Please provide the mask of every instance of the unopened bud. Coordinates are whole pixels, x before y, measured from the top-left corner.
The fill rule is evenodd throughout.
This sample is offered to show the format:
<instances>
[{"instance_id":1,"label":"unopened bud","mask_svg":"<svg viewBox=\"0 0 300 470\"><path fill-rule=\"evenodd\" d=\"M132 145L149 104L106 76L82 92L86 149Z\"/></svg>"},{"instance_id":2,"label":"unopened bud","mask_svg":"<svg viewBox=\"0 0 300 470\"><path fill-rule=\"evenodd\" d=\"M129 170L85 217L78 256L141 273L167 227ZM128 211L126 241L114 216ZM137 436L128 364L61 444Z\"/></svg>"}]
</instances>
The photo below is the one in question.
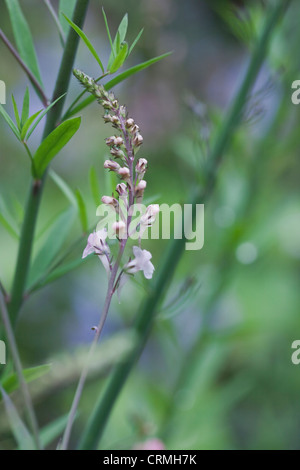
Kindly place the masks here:
<instances>
[{"instance_id":1,"label":"unopened bud","mask_svg":"<svg viewBox=\"0 0 300 470\"><path fill-rule=\"evenodd\" d=\"M117 207L118 205L118 201L114 198L110 196L103 196L101 200L103 204L110 205L114 207Z\"/></svg>"},{"instance_id":2,"label":"unopened bud","mask_svg":"<svg viewBox=\"0 0 300 470\"><path fill-rule=\"evenodd\" d=\"M117 162L110 160L106 160L104 163L104 167L105 169L109 169L111 171L118 171L120 167L120 166Z\"/></svg>"},{"instance_id":3,"label":"unopened bud","mask_svg":"<svg viewBox=\"0 0 300 470\"><path fill-rule=\"evenodd\" d=\"M105 139L105 143L110 147L112 147L114 144L116 137L114 136L110 136L112 137L109 137Z\"/></svg>"},{"instance_id":4,"label":"unopened bud","mask_svg":"<svg viewBox=\"0 0 300 470\"><path fill-rule=\"evenodd\" d=\"M126 128L129 129L134 126L134 120L131 118L130 118L126 120L125 125Z\"/></svg>"},{"instance_id":5,"label":"unopened bud","mask_svg":"<svg viewBox=\"0 0 300 470\"><path fill-rule=\"evenodd\" d=\"M139 132L140 129L138 125L135 124L130 130L130 132L133 134L137 134L135 133Z\"/></svg>"},{"instance_id":6,"label":"unopened bud","mask_svg":"<svg viewBox=\"0 0 300 470\"><path fill-rule=\"evenodd\" d=\"M105 114L103 117L105 123L113 122L112 121L112 116L109 114Z\"/></svg>"},{"instance_id":7,"label":"unopened bud","mask_svg":"<svg viewBox=\"0 0 300 470\"><path fill-rule=\"evenodd\" d=\"M126 181L130 179L130 172L128 168L124 167L118 170L118 174L120 175L121 179L125 180Z\"/></svg>"},{"instance_id":8,"label":"unopened bud","mask_svg":"<svg viewBox=\"0 0 300 470\"><path fill-rule=\"evenodd\" d=\"M116 99L112 101L112 105L114 108L118 108L119 106L118 99L117 101Z\"/></svg>"},{"instance_id":9,"label":"unopened bud","mask_svg":"<svg viewBox=\"0 0 300 470\"><path fill-rule=\"evenodd\" d=\"M115 146L119 146L123 145L123 141L122 137L119 136L114 139L114 144Z\"/></svg>"},{"instance_id":10,"label":"unopened bud","mask_svg":"<svg viewBox=\"0 0 300 470\"><path fill-rule=\"evenodd\" d=\"M136 187L135 191L135 195L138 203L141 202L141 201L143 197L144 191L147 185L147 182L145 180L141 180Z\"/></svg>"},{"instance_id":11,"label":"unopened bud","mask_svg":"<svg viewBox=\"0 0 300 470\"><path fill-rule=\"evenodd\" d=\"M126 107L122 105L121 107L120 105L120 110L119 110L122 117L126 117L126 112L127 114Z\"/></svg>"},{"instance_id":12,"label":"unopened bud","mask_svg":"<svg viewBox=\"0 0 300 470\"><path fill-rule=\"evenodd\" d=\"M111 155L115 158L125 158L125 155L123 151L118 148L112 148L110 151Z\"/></svg>"},{"instance_id":13,"label":"unopened bud","mask_svg":"<svg viewBox=\"0 0 300 470\"><path fill-rule=\"evenodd\" d=\"M133 139L133 145L136 147L141 146L143 142L143 138L141 134L137 133Z\"/></svg>"},{"instance_id":14,"label":"unopened bud","mask_svg":"<svg viewBox=\"0 0 300 470\"><path fill-rule=\"evenodd\" d=\"M114 116L111 117L111 120L112 124L118 126L120 123L120 121L118 117L114 115Z\"/></svg>"},{"instance_id":15,"label":"unopened bud","mask_svg":"<svg viewBox=\"0 0 300 470\"><path fill-rule=\"evenodd\" d=\"M118 193L121 198L123 197L123 198L128 196L127 187L125 183L119 183L116 188L117 193Z\"/></svg>"},{"instance_id":16,"label":"unopened bud","mask_svg":"<svg viewBox=\"0 0 300 470\"><path fill-rule=\"evenodd\" d=\"M148 206L145 213L141 218L141 223L148 226L152 225L155 222L156 216L159 212L159 205L157 204L153 204Z\"/></svg>"},{"instance_id":17,"label":"unopened bud","mask_svg":"<svg viewBox=\"0 0 300 470\"><path fill-rule=\"evenodd\" d=\"M138 174L140 175L144 175L146 171L147 167L147 163L148 163L146 159L144 158L140 158L137 162L135 169Z\"/></svg>"},{"instance_id":18,"label":"unopened bud","mask_svg":"<svg viewBox=\"0 0 300 470\"><path fill-rule=\"evenodd\" d=\"M115 232L118 237L118 238L122 238L126 231L126 226L124 222L122 221L117 221L119 222L114 222L112 226L113 231Z\"/></svg>"}]
</instances>

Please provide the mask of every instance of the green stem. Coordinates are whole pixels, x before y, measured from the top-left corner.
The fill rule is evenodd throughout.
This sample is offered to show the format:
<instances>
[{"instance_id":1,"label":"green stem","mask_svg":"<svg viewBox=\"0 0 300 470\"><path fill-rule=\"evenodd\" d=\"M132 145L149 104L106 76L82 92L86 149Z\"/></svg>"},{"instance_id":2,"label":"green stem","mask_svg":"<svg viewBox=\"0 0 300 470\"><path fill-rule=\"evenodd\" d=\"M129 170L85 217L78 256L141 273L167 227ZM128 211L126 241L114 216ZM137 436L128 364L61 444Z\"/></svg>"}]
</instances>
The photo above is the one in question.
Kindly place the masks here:
<instances>
[{"instance_id":1,"label":"green stem","mask_svg":"<svg viewBox=\"0 0 300 470\"><path fill-rule=\"evenodd\" d=\"M9 311L12 322L16 320L19 311L22 305L23 299L30 262L36 223L45 180L45 176L43 181L32 181L30 189L24 218L21 233L17 262L15 271L10 304L9 305ZM52 102L67 92L78 44L79 37L72 28L70 30L67 39L52 99ZM63 97L56 105L52 107L47 116L43 139L54 130L60 119L65 98ZM77 0L72 21L80 27L82 27L86 12L89 0Z\"/></svg>"},{"instance_id":2,"label":"green stem","mask_svg":"<svg viewBox=\"0 0 300 470\"><path fill-rule=\"evenodd\" d=\"M41 451L42 447L39 436L39 431L36 417L34 411L33 405L31 399L30 393L26 382L23 375L23 370L18 349L9 317L5 302L2 294L0 294L0 308L3 322L6 334L10 347L17 374L20 387L23 397L28 419L32 432L35 444L37 449Z\"/></svg>"},{"instance_id":3,"label":"green stem","mask_svg":"<svg viewBox=\"0 0 300 470\"><path fill-rule=\"evenodd\" d=\"M123 387L130 372L142 351L153 323L158 305L166 291L184 250L185 244L185 239L173 239L155 282L151 293L139 311L135 325L139 340L136 347L122 364L116 368L105 391L104 396L100 396L93 413L88 423L80 444L80 449L96 449L102 436L109 417L117 398ZM236 96L211 150L209 157L209 163L206 184L203 189L198 189L192 200L193 205L207 202L214 188L217 177L217 170L227 149L237 125L239 124L246 101L267 53L267 48L273 31L279 19L292 0L285 0L269 8L263 29L252 55L245 77Z\"/></svg>"}]
</instances>

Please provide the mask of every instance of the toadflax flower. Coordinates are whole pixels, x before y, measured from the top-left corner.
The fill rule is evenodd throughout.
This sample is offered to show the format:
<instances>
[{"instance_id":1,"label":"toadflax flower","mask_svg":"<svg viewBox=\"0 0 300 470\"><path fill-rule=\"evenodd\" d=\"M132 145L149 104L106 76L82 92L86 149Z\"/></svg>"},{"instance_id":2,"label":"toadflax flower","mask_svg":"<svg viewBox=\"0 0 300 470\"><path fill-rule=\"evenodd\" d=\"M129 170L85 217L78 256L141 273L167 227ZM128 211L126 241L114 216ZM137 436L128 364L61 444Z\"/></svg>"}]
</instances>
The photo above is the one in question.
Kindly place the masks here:
<instances>
[{"instance_id":1,"label":"toadflax flower","mask_svg":"<svg viewBox=\"0 0 300 470\"><path fill-rule=\"evenodd\" d=\"M133 274L139 271L143 271L146 279L151 279L155 268L154 267L150 260L152 258L152 254L147 250L143 250L137 246L133 246L133 253L135 258L125 265L124 270L126 272L129 274Z\"/></svg>"},{"instance_id":2,"label":"toadflax flower","mask_svg":"<svg viewBox=\"0 0 300 470\"><path fill-rule=\"evenodd\" d=\"M110 251L108 246L106 242L107 235L107 231L104 229L99 230L99 231L91 233L88 238L87 245L84 250L82 258L86 258L90 254L94 253L98 256L102 263L107 273L110 274L110 260L109 262Z\"/></svg>"}]
</instances>

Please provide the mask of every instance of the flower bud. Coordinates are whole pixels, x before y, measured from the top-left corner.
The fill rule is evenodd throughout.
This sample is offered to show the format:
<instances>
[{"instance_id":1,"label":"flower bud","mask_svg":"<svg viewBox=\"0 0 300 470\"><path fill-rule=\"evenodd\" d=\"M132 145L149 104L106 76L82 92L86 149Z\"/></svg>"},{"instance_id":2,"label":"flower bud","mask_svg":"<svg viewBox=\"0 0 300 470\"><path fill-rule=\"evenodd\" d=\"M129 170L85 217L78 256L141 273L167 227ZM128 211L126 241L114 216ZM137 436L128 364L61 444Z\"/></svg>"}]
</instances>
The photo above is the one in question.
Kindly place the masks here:
<instances>
[{"instance_id":1,"label":"flower bud","mask_svg":"<svg viewBox=\"0 0 300 470\"><path fill-rule=\"evenodd\" d=\"M100 102L104 109L110 110L112 109L112 105L110 101L106 100L100 100Z\"/></svg>"},{"instance_id":2,"label":"flower bud","mask_svg":"<svg viewBox=\"0 0 300 470\"><path fill-rule=\"evenodd\" d=\"M123 141L122 137L118 136L119 137L115 137L114 141L114 145L116 146L120 146L123 145L124 142Z\"/></svg>"},{"instance_id":3,"label":"flower bud","mask_svg":"<svg viewBox=\"0 0 300 470\"><path fill-rule=\"evenodd\" d=\"M125 183L121 183L117 185L116 190L120 197L123 198L128 196L127 187Z\"/></svg>"},{"instance_id":4,"label":"flower bud","mask_svg":"<svg viewBox=\"0 0 300 470\"><path fill-rule=\"evenodd\" d=\"M105 139L105 143L110 147L112 147L114 144L116 137L114 136L110 136L112 137L109 137Z\"/></svg>"},{"instance_id":5,"label":"flower bud","mask_svg":"<svg viewBox=\"0 0 300 470\"><path fill-rule=\"evenodd\" d=\"M130 132L133 134L137 134L135 133L139 132L140 129L138 125L135 124L130 130Z\"/></svg>"},{"instance_id":6,"label":"flower bud","mask_svg":"<svg viewBox=\"0 0 300 470\"><path fill-rule=\"evenodd\" d=\"M126 180L124 181L129 181L130 177L130 172L128 168L124 167L118 170L118 174L120 175L121 179Z\"/></svg>"},{"instance_id":7,"label":"flower bud","mask_svg":"<svg viewBox=\"0 0 300 470\"><path fill-rule=\"evenodd\" d=\"M156 216L159 212L159 205L157 204L152 204L148 206L145 213L141 218L141 224L143 225L150 226L155 222Z\"/></svg>"},{"instance_id":8,"label":"flower bud","mask_svg":"<svg viewBox=\"0 0 300 470\"><path fill-rule=\"evenodd\" d=\"M141 134L137 133L133 139L133 145L136 147L141 146L143 142L143 138Z\"/></svg>"},{"instance_id":9,"label":"flower bud","mask_svg":"<svg viewBox=\"0 0 300 470\"><path fill-rule=\"evenodd\" d=\"M112 104L113 108L118 108L119 106L118 100L116 99L112 101Z\"/></svg>"},{"instance_id":10,"label":"flower bud","mask_svg":"<svg viewBox=\"0 0 300 470\"><path fill-rule=\"evenodd\" d=\"M118 148L112 148L110 151L111 155L115 158L125 158L125 155L123 151Z\"/></svg>"},{"instance_id":11,"label":"flower bud","mask_svg":"<svg viewBox=\"0 0 300 470\"><path fill-rule=\"evenodd\" d=\"M120 167L120 166L117 162L110 160L106 160L104 163L104 167L105 169L109 169L111 171L118 171Z\"/></svg>"},{"instance_id":12,"label":"flower bud","mask_svg":"<svg viewBox=\"0 0 300 470\"><path fill-rule=\"evenodd\" d=\"M134 120L132 118L128 118L130 119L127 119L125 123L125 127L128 129L132 128L134 125Z\"/></svg>"},{"instance_id":13,"label":"flower bud","mask_svg":"<svg viewBox=\"0 0 300 470\"><path fill-rule=\"evenodd\" d=\"M115 232L118 237L119 238L123 238L123 237L126 232L126 224L122 221L117 221L119 222L114 222L112 226L113 231Z\"/></svg>"},{"instance_id":14,"label":"flower bud","mask_svg":"<svg viewBox=\"0 0 300 470\"><path fill-rule=\"evenodd\" d=\"M112 117L114 117L109 114L105 114L103 117L105 123L113 122L112 121Z\"/></svg>"},{"instance_id":15,"label":"flower bud","mask_svg":"<svg viewBox=\"0 0 300 470\"><path fill-rule=\"evenodd\" d=\"M143 196L145 188L146 188L147 184L148 183L144 180L141 180L136 187L135 191L136 199L137 197L137 202L140 202Z\"/></svg>"},{"instance_id":16,"label":"flower bud","mask_svg":"<svg viewBox=\"0 0 300 470\"><path fill-rule=\"evenodd\" d=\"M119 109L121 116L125 118L126 116L127 110L126 112L126 107L122 105L121 107L120 105L120 111Z\"/></svg>"},{"instance_id":17,"label":"flower bud","mask_svg":"<svg viewBox=\"0 0 300 470\"><path fill-rule=\"evenodd\" d=\"M113 115L112 117L111 115L111 120L112 124L117 126L121 123L120 122L119 118L115 115Z\"/></svg>"},{"instance_id":18,"label":"flower bud","mask_svg":"<svg viewBox=\"0 0 300 470\"><path fill-rule=\"evenodd\" d=\"M135 169L138 174L142 176L145 174L147 167L147 163L148 163L146 159L144 158L140 158L137 162Z\"/></svg>"},{"instance_id":19,"label":"flower bud","mask_svg":"<svg viewBox=\"0 0 300 470\"><path fill-rule=\"evenodd\" d=\"M110 205L114 207L114 208L118 206L118 201L114 198L110 196L103 196L101 200L103 204Z\"/></svg>"}]
</instances>

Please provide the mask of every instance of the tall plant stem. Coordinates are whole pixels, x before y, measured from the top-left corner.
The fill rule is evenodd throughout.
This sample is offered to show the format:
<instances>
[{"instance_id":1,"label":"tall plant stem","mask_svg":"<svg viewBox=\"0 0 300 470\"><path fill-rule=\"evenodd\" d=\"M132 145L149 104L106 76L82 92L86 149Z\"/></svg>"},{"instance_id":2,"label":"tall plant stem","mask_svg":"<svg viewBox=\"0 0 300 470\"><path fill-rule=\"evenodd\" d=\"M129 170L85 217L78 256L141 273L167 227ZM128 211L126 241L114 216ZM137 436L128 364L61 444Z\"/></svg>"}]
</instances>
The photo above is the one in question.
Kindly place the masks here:
<instances>
[{"instance_id":1,"label":"tall plant stem","mask_svg":"<svg viewBox=\"0 0 300 470\"><path fill-rule=\"evenodd\" d=\"M121 365L116 368L106 389L103 396L100 396L93 413L89 421L80 444L80 449L96 449L116 400L124 385L128 376L143 348L154 320L157 307L166 291L184 250L186 239L182 239L173 239L152 289L151 293L142 306L138 313L135 327L139 340L135 348ZM267 54L267 49L272 33L285 10L289 5L291 0L284 0L268 8L265 22L255 47L245 76L230 109L211 150L208 161L207 176L205 187L197 190L192 200L192 205L207 202L214 189L217 177L217 170L230 143L235 130L241 119L242 113L249 94L258 74L262 64Z\"/></svg>"},{"instance_id":2,"label":"tall plant stem","mask_svg":"<svg viewBox=\"0 0 300 470\"><path fill-rule=\"evenodd\" d=\"M15 272L11 297L11 301L9 305L9 311L12 323L16 320L18 314L22 304L30 261L35 230L38 212L43 191L44 184L46 176L42 181L32 181L30 188L21 232L19 248ZM52 102L67 91L78 44L79 37L72 28L70 29L63 54L59 71L53 95ZM61 98L56 105L52 107L47 116L43 139L54 130L59 121L61 116L65 98ZM77 0L72 21L82 28L89 0Z\"/></svg>"},{"instance_id":3,"label":"tall plant stem","mask_svg":"<svg viewBox=\"0 0 300 470\"><path fill-rule=\"evenodd\" d=\"M32 431L34 441L37 449L41 451L42 447L40 440L39 435L38 425L30 395L28 387L23 375L23 370L18 349L9 317L5 301L2 294L0 294L0 306L3 323L7 338L11 351L16 370L17 375L20 387L23 397L27 416L30 427Z\"/></svg>"},{"instance_id":4,"label":"tall plant stem","mask_svg":"<svg viewBox=\"0 0 300 470\"><path fill-rule=\"evenodd\" d=\"M109 310L113 294L117 274L126 243L126 242L121 243L118 257L113 267L108 284L107 292L104 304L99 323L97 327L95 335L89 351L88 356L80 377L75 394L69 414L61 446L61 450L67 450L74 421L80 400L87 377L89 370L91 361L95 352L96 347L102 332Z\"/></svg>"}]
</instances>

